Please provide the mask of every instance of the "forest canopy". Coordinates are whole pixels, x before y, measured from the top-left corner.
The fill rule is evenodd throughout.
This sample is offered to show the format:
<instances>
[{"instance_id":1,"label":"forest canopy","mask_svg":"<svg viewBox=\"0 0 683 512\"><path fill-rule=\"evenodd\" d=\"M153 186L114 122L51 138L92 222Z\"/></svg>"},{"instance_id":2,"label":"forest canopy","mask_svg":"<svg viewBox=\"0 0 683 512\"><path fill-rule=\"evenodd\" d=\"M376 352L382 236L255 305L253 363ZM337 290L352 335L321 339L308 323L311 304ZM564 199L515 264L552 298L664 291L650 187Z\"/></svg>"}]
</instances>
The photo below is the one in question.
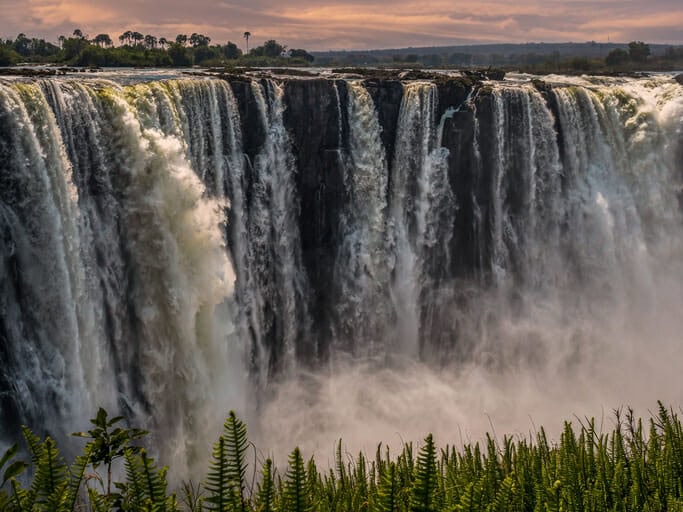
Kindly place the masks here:
<instances>
[{"instance_id":1,"label":"forest canopy","mask_svg":"<svg viewBox=\"0 0 683 512\"><path fill-rule=\"evenodd\" d=\"M60 35L56 43L36 38L31 38L22 32L14 39L0 39L0 66L8 66L23 63L45 64L50 63L79 66L98 67L181 67L196 65L211 66L234 64L253 66L285 65L290 66L309 65L314 59L313 55L302 49L288 50L287 46L273 39L265 41L262 45L254 47L244 53L237 44L231 41L224 44L212 43L211 37L201 33L179 34L170 39L128 30L114 38L104 32L91 37L76 28L70 36Z\"/></svg>"}]
</instances>

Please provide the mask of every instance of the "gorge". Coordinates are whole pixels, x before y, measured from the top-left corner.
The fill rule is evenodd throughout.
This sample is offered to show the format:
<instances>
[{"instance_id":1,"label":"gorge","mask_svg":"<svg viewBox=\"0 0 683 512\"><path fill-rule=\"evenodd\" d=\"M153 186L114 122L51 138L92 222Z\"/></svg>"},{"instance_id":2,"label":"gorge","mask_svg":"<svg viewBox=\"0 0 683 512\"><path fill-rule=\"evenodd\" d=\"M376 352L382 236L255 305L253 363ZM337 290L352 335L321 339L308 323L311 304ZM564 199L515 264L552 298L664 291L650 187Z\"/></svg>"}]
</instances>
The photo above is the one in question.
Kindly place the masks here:
<instances>
[{"instance_id":1,"label":"gorge","mask_svg":"<svg viewBox=\"0 0 683 512\"><path fill-rule=\"evenodd\" d=\"M427 80L251 77L138 80L127 83L95 78L0 79L0 440L17 439L21 423L61 439L83 426L100 405L152 431L160 458L185 467L204 466L211 439L230 408L246 417L267 449L298 443L310 450L328 450L339 436L357 444L399 434L413 440L430 431L443 437L479 435L491 426L522 432L556 412L582 415L626 403L646 407L658 399L680 404L683 388L680 378L683 284L683 87L667 75L644 78L509 77L501 82L449 76Z\"/></svg>"}]
</instances>

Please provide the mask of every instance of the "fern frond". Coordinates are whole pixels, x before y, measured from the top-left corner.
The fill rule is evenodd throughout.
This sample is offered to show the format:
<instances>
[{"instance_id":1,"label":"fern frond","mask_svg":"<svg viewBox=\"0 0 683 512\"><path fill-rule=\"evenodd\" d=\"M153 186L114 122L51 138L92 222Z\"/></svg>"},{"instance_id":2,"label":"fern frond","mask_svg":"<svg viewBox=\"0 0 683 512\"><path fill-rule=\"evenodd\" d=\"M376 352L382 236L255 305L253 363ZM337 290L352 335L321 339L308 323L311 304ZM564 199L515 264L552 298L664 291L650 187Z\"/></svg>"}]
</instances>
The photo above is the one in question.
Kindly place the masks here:
<instances>
[{"instance_id":1,"label":"fern frond","mask_svg":"<svg viewBox=\"0 0 683 512\"><path fill-rule=\"evenodd\" d=\"M377 506L380 511L385 512L399 512L399 483L397 477L397 471L395 462L389 462L380 476L380 480L377 491Z\"/></svg>"},{"instance_id":2,"label":"fern frond","mask_svg":"<svg viewBox=\"0 0 683 512\"><path fill-rule=\"evenodd\" d=\"M271 459L267 459L265 462L262 470L261 481L258 486L256 505L258 512L273 512L275 503L275 491L273 477L273 464Z\"/></svg>"},{"instance_id":3,"label":"fern frond","mask_svg":"<svg viewBox=\"0 0 683 512\"><path fill-rule=\"evenodd\" d=\"M142 449L136 453L128 448L124 454L127 482L124 500L132 506L132 510L142 510L148 508L155 511L166 511L169 500L166 491L167 484L165 479L166 467L157 468L153 459L148 456L146 450Z\"/></svg>"},{"instance_id":4,"label":"fern frond","mask_svg":"<svg viewBox=\"0 0 683 512\"><path fill-rule=\"evenodd\" d=\"M66 512L72 512L75 510L86 469L91 459L92 449L92 445L89 444L85 446L83 454L77 456L69 470L69 481L67 491L67 497L63 510Z\"/></svg>"},{"instance_id":5,"label":"fern frond","mask_svg":"<svg viewBox=\"0 0 683 512\"><path fill-rule=\"evenodd\" d=\"M245 476L248 465L246 461L246 454L248 443L246 425L236 417L234 411L230 411L229 415L224 424L224 431L214 446L211 465L205 487L210 495L206 500L209 510L222 512L230 510L237 510L241 512L247 512L247 506L244 495L246 484Z\"/></svg>"},{"instance_id":6,"label":"fern frond","mask_svg":"<svg viewBox=\"0 0 683 512\"><path fill-rule=\"evenodd\" d=\"M425 439L425 443L421 448L418 454L411 500L411 510L414 512L432 512L436 510L435 506L437 485L436 452L434 443L431 433Z\"/></svg>"},{"instance_id":7,"label":"fern frond","mask_svg":"<svg viewBox=\"0 0 683 512\"><path fill-rule=\"evenodd\" d=\"M244 495L246 484L245 476L248 465L246 461L246 453L248 446L247 430L246 426L241 420L237 418L234 411L230 411L229 415L224 425L224 435L226 442L228 467L227 465L227 475L233 489L231 494L236 506L234 508L242 512L247 511Z\"/></svg>"},{"instance_id":8,"label":"fern frond","mask_svg":"<svg viewBox=\"0 0 683 512\"><path fill-rule=\"evenodd\" d=\"M32 489L33 494L35 497L35 503L43 506L52 511L56 511L61 509L67 501L68 493L69 477L66 464L61 457L54 441L49 436L43 442L39 450L40 456L36 465L35 474Z\"/></svg>"},{"instance_id":9,"label":"fern frond","mask_svg":"<svg viewBox=\"0 0 683 512\"><path fill-rule=\"evenodd\" d=\"M302 456L298 447L289 455L289 466L286 474L284 495L285 501L285 509L288 512L307 512L311 509L309 496L306 491L306 473Z\"/></svg>"},{"instance_id":10,"label":"fern frond","mask_svg":"<svg viewBox=\"0 0 683 512\"><path fill-rule=\"evenodd\" d=\"M211 466L206 480L205 487L209 495L206 499L207 509L211 511L226 512L230 509L231 497L232 491L228 474L228 460L226 442L224 437L220 436L213 449Z\"/></svg>"},{"instance_id":11,"label":"fern frond","mask_svg":"<svg viewBox=\"0 0 683 512\"><path fill-rule=\"evenodd\" d=\"M31 453L32 463L35 465L37 465L42 455L43 451L43 444L38 436L35 435L27 426L23 425L21 428L23 435Z\"/></svg>"}]
</instances>

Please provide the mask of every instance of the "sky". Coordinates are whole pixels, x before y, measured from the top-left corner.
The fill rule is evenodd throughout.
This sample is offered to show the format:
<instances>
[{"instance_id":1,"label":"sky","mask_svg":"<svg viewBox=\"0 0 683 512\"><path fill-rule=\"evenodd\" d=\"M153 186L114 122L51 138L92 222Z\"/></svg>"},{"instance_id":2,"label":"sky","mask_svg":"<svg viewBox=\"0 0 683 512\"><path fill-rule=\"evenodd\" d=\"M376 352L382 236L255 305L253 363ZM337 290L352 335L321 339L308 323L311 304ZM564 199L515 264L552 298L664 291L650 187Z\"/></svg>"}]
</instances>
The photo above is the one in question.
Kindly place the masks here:
<instances>
[{"instance_id":1,"label":"sky","mask_svg":"<svg viewBox=\"0 0 683 512\"><path fill-rule=\"evenodd\" d=\"M651 43L683 44L683 0L601 0L597 1L471 0L179 0L150 1L141 0L0 0L0 37L15 37L20 31L31 37L41 37L55 41L60 34L70 35L76 27L92 37L100 33L109 33L114 41L126 29L173 39L176 34L198 32L210 36L213 42L223 44L229 40L243 47L245 30L251 32L250 47L272 38L292 48L322 51L327 50L391 48L505 42L519 43L530 42L600 41L623 42L641 40Z\"/></svg>"}]
</instances>

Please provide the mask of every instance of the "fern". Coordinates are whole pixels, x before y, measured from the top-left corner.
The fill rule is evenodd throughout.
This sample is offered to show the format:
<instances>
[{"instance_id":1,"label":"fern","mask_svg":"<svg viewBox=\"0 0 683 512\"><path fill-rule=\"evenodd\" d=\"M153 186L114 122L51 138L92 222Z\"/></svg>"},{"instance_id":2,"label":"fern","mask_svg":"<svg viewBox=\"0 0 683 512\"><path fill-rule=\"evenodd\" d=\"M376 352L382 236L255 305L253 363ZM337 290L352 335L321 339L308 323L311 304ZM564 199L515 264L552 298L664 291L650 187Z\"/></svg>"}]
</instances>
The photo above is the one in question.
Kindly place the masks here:
<instances>
[{"instance_id":1,"label":"fern","mask_svg":"<svg viewBox=\"0 0 683 512\"><path fill-rule=\"evenodd\" d=\"M512 505L515 493L515 486L514 481L511 476L507 476L501 483L493 501L488 509L488 512L509 512L515 508Z\"/></svg>"},{"instance_id":2,"label":"fern","mask_svg":"<svg viewBox=\"0 0 683 512\"><path fill-rule=\"evenodd\" d=\"M228 474L228 458L225 438L220 436L213 449L211 467L206 482L205 487L210 495L206 498L207 505L207 509L211 511L225 512L230 510L232 488L230 488L230 480Z\"/></svg>"},{"instance_id":3,"label":"fern","mask_svg":"<svg viewBox=\"0 0 683 512\"><path fill-rule=\"evenodd\" d=\"M112 496L99 494L96 490L92 488L88 488L88 494L91 508L93 512L110 512L111 508Z\"/></svg>"},{"instance_id":4,"label":"fern","mask_svg":"<svg viewBox=\"0 0 683 512\"><path fill-rule=\"evenodd\" d=\"M214 446L212 457L212 462L205 486L210 495L206 500L209 509L222 512L230 510L247 511L247 506L244 495L246 484L245 476L247 467L246 458L246 453L248 446L247 432L245 424L237 418L234 412L230 411L229 415L224 424L224 431Z\"/></svg>"},{"instance_id":5,"label":"fern","mask_svg":"<svg viewBox=\"0 0 683 512\"><path fill-rule=\"evenodd\" d=\"M182 483L182 500L185 506L185 509L189 512L201 512L203 509L203 503L204 499L202 495L202 485L200 484L195 485L192 481Z\"/></svg>"},{"instance_id":6,"label":"fern","mask_svg":"<svg viewBox=\"0 0 683 512\"><path fill-rule=\"evenodd\" d=\"M246 425L236 417L234 411L230 411L229 415L224 425L224 434L227 444L228 477L234 489L233 495L233 499L236 499L235 508L241 512L246 512L247 509L244 497L244 491L246 487L245 475L247 470L246 453L248 446L248 442Z\"/></svg>"},{"instance_id":7,"label":"fern","mask_svg":"<svg viewBox=\"0 0 683 512\"><path fill-rule=\"evenodd\" d=\"M84 453L75 459L69 470L69 480L67 492L67 496L64 509L67 512L71 512L75 511L81 487L84 477L86 469L91 459L92 449L92 445L87 445L84 449Z\"/></svg>"},{"instance_id":8,"label":"fern","mask_svg":"<svg viewBox=\"0 0 683 512\"><path fill-rule=\"evenodd\" d=\"M419 452L415 469L415 478L412 491L411 508L412 512L432 512L436 510L436 493L437 485L436 452L434 442L431 434L429 434Z\"/></svg>"},{"instance_id":9,"label":"fern","mask_svg":"<svg viewBox=\"0 0 683 512\"><path fill-rule=\"evenodd\" d=\"M306 512L312 509L310 505L310 501L306 491L306 473L302 456L298 447L289 455L289 466L286 474L284 494L285 508L286 512Z\"/></svg>"},{"instance_id":10,"label":"fern","mask_svg":"<svg viewBox=\"0 0 683 512\"><path fill-rule=\"evenodd\" d=\"M16 477L22 473L27 466L25 462L18 459L17 461L11 462L3 472L2 481L0 485L1 490L11 479ZM18 447L16 444L7 449L0 460L0 471L2 471L5 465L15 457L18 451Z\"/></svg>"},{"instance_id":11,"label":"fern","mask_svg":"<svg viewBox=\"0 0 683 512\"><path fill-rule=\"evenodd\" d=\"M258 487L256 503L258 512L273 512L275 508L275 490L273 478L273 464L271 459L267 459L262 470L261 481Z\"/></svg>"},{"instance_id":12,"label":"fern","mask_svg":"<svg viewBox=\"0 0 683 512\"><path fill-rule=\"evenodd\" d=\"M69 481L66 464L60 456L55 443L51 438L47 437L40 445L30 448L38 456L35 468L35 474L29 495L29 502L34 509L56 511L62 509L67 500L67 494ZM36 438L32 437L30 443L34 443Z\"/></svg>"},{"instance_id":13,"label":"fern","mask_svg":"<svg viewBox=\"0 0 683 512\"><path fill-rule=\"evenodd\" d=\"M130 505L132 510L150 510L162 512L166 511L170 512L176 509L174 495L167 497L166 492L166 482L165 475L167 470L165 467L157 468L153 459L149 458L146 451L142 449L137 453L131 450L125 450L124 457L127 479L125 490L124 502Z\"/></svg>"},{"instance_id":14,"label":"fern","mask_svg":"<svg viewBox=\"0 0 683 512\"><path fill-rule=\"evenodd\" d=\"M390 462L380 476L380 482L377 491L377 509L383 512L399 512L399 485L397 475L396 465L394 462Z\"/></svg>"}]
</instances>

